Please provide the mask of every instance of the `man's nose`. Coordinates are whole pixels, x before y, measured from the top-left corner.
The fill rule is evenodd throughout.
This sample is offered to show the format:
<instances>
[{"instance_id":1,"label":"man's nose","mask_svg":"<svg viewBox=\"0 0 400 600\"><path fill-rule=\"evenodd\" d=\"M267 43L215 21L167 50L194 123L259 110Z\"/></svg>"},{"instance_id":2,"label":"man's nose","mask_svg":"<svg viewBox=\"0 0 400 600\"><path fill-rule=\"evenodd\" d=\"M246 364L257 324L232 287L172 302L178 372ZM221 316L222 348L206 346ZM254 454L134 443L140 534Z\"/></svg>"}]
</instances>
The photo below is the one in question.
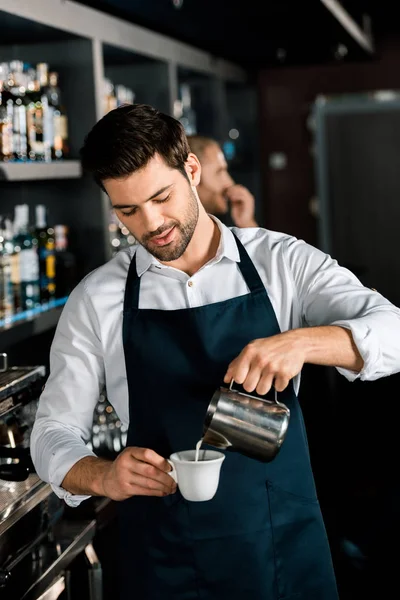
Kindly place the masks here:
<instances>
[{"instance_id":1,"label":"man's nose","mask_svg":"<svg viewBox=\"0 0 400 600\"><path fill-rule=\"evenodd\" d=\"M224 180L224 191L225 191L236 183L234 181L232 178L229 173L226 173Z\"/></svg>"},{"instance_id":2,"label":"man's nose","mask_svg":"<svg viewBox=\"0 0 400 600\"><path fill-rule=\"evenodd\" d=\"M164 218L158 211L154 210L144 210L142 214L142 219L143 227L150 233L157 231L164 223Z\"/></svg>"}]
</instances>

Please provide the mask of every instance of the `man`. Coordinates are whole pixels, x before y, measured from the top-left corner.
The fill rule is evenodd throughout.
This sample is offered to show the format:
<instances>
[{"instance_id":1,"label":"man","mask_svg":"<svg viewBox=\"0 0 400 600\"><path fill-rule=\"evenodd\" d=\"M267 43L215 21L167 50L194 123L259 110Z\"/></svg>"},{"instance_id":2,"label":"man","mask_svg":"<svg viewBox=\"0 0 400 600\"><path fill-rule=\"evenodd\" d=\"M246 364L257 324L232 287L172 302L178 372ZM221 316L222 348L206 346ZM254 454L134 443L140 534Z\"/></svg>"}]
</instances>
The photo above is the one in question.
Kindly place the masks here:
<instances>
[{"instance_id":1,"label":"man","mask_svg":"<svg viewBox=\"0 0 400 600\"><path fill-rule=\"evenodd\" d=\"M255 216L255 201L253 196L247 188L239 184L235 184L228 171L228 166L223 152L219 144L211 138L197 135L188 136L189 148L196 155L201 165L201 179L197 189L199 197L207 212L218 217L227 225L233 225L239 227L257 227Z\"/></svg>"},{"instance_id":2,"label":"man","mask_svg":"<svg viewBox=\"0 0 400 600\"><path fill-rule=\"evenodd\" d=\"M205 212L196 191L202 173L198 158L189 151L182 124L146 105L132 105L109 112L88 134L82 152L83 166L106 191L119 218L140 244L122 251L109 262L87 276L73 291L62 313L51 350L51 373L41 397L32 439L32 456L39 475L51 483L57 494L73 507L90 495L106 496L119 502L122 598L146 600L218 600L303 598L307 600L337 600L337 593L328 544L315 490L302 418L296 395L304 363L334 365L349 379L374 379L400 371L400 311L379 294L363 287L356 278L325 254L288 235L257 228L230 230ZM266 464L234 452L227 452L216 497L207 502L186 502L175 487L166 458L173 452L193 448L200 437L206 410L216 388L233 380L251 394L267 395L273 385L291 412L288 434L276 459ZM93 410L103 385L122 422L129 424L127 447L113 462L95 457L84 443L90 436Z\"/></svg>"}]
</instances>

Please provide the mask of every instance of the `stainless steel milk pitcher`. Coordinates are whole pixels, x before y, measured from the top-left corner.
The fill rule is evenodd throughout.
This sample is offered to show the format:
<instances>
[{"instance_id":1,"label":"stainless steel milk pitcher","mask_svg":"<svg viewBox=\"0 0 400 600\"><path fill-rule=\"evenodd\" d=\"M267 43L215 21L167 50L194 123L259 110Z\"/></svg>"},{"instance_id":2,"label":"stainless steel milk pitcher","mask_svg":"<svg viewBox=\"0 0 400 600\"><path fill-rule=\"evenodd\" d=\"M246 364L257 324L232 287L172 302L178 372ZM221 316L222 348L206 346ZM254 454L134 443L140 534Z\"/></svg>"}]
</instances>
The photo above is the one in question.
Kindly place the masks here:
<instances>
[{"instance_id":1,"label":"stainless steel milk pitcher","mask_svg":"<svg viewBox=\"0 0 400 600\"><path fill-rule=\"evenodd\" d=\"M290 412L287 406L277 400L277 393L275 389L275 400L263 399L233 390L233 380L229 388L221 387L215 392L207 410L203 428L203 443L219 448L231 449L253 458L266 462L271 461L278 453L286 435L290 417Z\"/></svg>"}]
</instances>

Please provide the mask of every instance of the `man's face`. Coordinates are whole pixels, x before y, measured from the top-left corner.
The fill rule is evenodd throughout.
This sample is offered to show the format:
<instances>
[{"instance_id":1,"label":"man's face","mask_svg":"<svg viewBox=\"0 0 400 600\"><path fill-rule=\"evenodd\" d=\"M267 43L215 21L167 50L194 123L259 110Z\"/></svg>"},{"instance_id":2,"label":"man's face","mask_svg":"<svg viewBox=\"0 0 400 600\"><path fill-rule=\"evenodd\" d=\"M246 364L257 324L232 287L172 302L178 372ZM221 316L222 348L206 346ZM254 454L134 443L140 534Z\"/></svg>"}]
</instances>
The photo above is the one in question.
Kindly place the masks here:
<instances>
[{"instance_id":1,"label":"man's face","mask_svg":"<svg viewBox=\"0 0 400 600\"><path fill-rule=\"evenodd\" d=\"M138 241L142 245L154 256L162 262L169 262L179 259L185 251L193 235L197 224L199 212L198 200L189 182L180 171L170 168L159 155L155 155L144 168L126 177L122 178L105 180L103 184L119 219Z\"/></svg>"},{"instance_id":2,"label":"man's face","mask_svg":"<svg viewBox=\"0 0 400 600\"><path fill-rule=\"evenodd\" d=\"M225 214L228 209L227 200L225 194L227 189L235 184L228 172L226 160L222 151L218 144L210 144L204 151L201 161L201 179L198 188L199 197L207 212L214 214Z\"/></svg>"}]
</instances>

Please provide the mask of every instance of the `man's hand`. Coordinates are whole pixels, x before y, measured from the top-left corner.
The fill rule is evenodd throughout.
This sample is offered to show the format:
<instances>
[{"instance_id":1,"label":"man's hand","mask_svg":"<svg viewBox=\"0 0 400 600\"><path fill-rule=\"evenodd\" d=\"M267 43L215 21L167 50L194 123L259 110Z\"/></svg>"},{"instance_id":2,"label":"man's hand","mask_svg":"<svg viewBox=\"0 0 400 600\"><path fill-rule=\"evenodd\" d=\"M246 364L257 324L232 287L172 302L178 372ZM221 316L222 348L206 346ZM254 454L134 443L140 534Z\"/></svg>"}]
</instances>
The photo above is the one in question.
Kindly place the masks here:
<instances>
[{"instance_id":1,"label":"man's hand","mask_svg":"<svg viewBox=\"0 0 400 600\"><path fill-rule=\"evenodd\" d=\"M254 218L255 208L255 201L253 196L248 189L241 185L235 184L227 189L225 193L228 200L231 204L231 216L234 223L237 227L257 227L257 224Z\"/></svg>"},{"instance_id":2,"label":"man's hand","mask_svg":"<svg viewBox=\"0 0 400 600\"><path fill-rule=\"evenodd\" d=\"M235 359L230 364L224 378L224 383L230 383L232 380L242 385L247 392L255 391L260 395L266 395L273 385L278 392L283 391L288 385L290 380L300 373L304 363L338 367L358 373L362 370L364 362L357 347L354 342L351 331L341 326L321 326L295 329L266 338L257 339L249 343Z\"/></svg>"},{"instance_id":3,"label":"man's hand","mask_svg":"<svg viewBox=\"0 0 400 600\"><path fill-rule=\"evenodd\" d=\"M152 450L138 447L126 447L113 462L99 457L87 456L76 462L67 473L61 485L66 490L75 495L86 495L105 496L115 501L124 500L134 495L153 496L166 496L176 491L176 483L168 473L172 470L169 462Z\"/></svg>"},{"instance_id":4,"label":"man's hand","mask_svg":"<svg viewBox=\"0 0 400 600\"><path fill-rule=\"evenodd\" d=\"M230 364L224 378L224 383L229 383L233 380L237 383L242 385L248 393L255 391L260 395L266 395L274 383L275 389L280 392L286 388L290 380L300 373L305 361L305 355L304 348L298 342L298 338L290 331L267 338L256 339L248 344L237 357Z\"/></svg>"},{"instance_id":5,"label":"man's hand","mask_svg":"<svg viewBox=\"0 0 400 600\"><path fill-rule=\"evenodd\" d=\"M110 463L109 468L103 475L102 484L104 495L114 500L124 500L132 496L140 495L143 496L158 496L160 497L175 493L177 485L168 472L172 470L170 464L162 457L152 450L138 447L126 447L114 461Z\"/></svg>"}]
</instances>

